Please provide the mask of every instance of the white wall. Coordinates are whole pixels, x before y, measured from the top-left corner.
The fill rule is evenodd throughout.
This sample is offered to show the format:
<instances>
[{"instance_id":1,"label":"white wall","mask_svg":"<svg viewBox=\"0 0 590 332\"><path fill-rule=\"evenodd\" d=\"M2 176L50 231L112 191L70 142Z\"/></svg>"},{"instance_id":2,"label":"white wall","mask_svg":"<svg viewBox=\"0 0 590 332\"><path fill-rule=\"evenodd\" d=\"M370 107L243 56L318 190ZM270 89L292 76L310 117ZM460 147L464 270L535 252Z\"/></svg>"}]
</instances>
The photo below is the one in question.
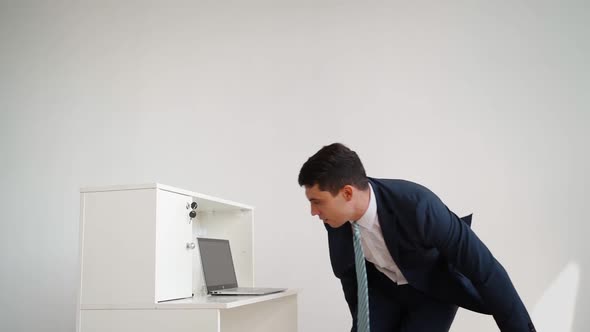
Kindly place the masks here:
<instances>
[{"instance_id":1,"label":"white wall","mask_svg":"<svg viewBox=\"0 0 590 332\"><path fill-rule=\"evenodd\" d=\"M300 331L346 331L350 324L348 310L329 264L326 234L320 222L312 216L296 177L302 163L321 146L338 140L357 150L371 176L405 178L428 185L457 213L475 212L474 228L508 270L529 310L548 327L549 321L563 331L587 331L590 321L584 310L590 305L590 248L587 242L589 165L590 14L587 2L430 3L423 2L295 1L270 2L170 1L139 2L1 1L0 6L0 211L0 331L74 331L80 186L158 181L256 206L256 267L258 283L303 288L300 298ZM493 318L461 310L452 331L497 331Z\"/></svg>"}]
</instances>

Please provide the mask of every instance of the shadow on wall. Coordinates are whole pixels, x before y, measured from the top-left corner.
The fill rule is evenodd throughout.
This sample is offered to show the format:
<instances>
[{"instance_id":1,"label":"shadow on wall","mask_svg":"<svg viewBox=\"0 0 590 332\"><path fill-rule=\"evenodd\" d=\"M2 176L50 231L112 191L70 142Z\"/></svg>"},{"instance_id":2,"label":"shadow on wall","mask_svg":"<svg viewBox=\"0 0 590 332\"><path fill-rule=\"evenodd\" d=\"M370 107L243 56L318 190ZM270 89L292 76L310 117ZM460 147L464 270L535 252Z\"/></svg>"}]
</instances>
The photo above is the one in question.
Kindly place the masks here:
<instances>
[{"instance_id":1,"label":"shadow on wall","mask_svg":"<svg viewBox=\"0 0 590 332\"><path fill-rule=\"evenodd\" d=\"M574 332L572 328L573 327L576 299L578 293L580 276L580 266L574 262L570 262L552 283L539 300L535 306L531 317L538 331L544 331Z\"/></svg>"}]
</instances>

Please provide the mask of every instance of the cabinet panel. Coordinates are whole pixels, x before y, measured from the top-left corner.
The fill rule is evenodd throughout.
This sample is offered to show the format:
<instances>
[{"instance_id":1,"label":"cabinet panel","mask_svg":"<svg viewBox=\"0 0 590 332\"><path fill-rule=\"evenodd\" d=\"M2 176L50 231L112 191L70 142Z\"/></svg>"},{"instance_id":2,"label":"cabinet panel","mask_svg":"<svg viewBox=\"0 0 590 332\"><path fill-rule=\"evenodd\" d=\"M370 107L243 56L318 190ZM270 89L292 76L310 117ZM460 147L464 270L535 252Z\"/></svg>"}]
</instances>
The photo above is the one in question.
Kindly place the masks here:
<instances>
[{"instance_id":1,"label":"cabinet panel","mask_svg":"<svg viewBox=\"0 0 590 332\"><path fill-rule=\"evenodd\" d=\"M187 196L163 190L158 190L157 209L156 252L156 302L189 297L192 297L192 257L195 250L190 247L195 242L192 238L192 228L189 215L190 210L185 207L193 200Z\"/></svg>"},{"instance_id":2,"label":"cabinet panel","mask_svg":"<svg viewBox=\"0 0 590 332\"><path fill-rule=\"evenodd\" d=\"M153 255L147 253L154 252L156 190L143 190L88 193L83 194L81 207L83 216L81 246L82 253L81 272L81 305L94 304L124 305L154 302L154 277L153 273L155 265Z\"/></svg>"},{"instance_id":3,"label":"cabinet panel","mask_svg":"<svg viewBox=\"0 0 590 332\"><path fill-rule=\"evenodd\" d=\"M83 332L159 332L167 331L182 332L219 332L219 310L82 310L80 331Z\"/></svg>"}]
</instances>

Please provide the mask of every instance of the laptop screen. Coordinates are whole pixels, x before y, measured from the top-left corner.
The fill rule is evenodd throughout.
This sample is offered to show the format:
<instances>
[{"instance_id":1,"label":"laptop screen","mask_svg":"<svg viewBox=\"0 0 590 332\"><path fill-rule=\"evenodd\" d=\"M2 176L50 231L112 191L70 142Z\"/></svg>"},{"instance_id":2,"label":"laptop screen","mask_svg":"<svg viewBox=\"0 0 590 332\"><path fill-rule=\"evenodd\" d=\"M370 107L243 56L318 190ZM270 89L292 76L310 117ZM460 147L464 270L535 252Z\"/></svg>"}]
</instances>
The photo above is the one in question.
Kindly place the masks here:
<instances>
[{"instance_id":1,"label":"laptop screen","mask_svg":"<svg viewBox=\"0 0 590 332\"><path fill-rule=\"evenodd\" d=\"M229 240L219 239L197 238L198 242L201 260L201 263L208 292L215 290L233 288L237 287L237 281L230 248Z\"/></svg>"}]
</instances>

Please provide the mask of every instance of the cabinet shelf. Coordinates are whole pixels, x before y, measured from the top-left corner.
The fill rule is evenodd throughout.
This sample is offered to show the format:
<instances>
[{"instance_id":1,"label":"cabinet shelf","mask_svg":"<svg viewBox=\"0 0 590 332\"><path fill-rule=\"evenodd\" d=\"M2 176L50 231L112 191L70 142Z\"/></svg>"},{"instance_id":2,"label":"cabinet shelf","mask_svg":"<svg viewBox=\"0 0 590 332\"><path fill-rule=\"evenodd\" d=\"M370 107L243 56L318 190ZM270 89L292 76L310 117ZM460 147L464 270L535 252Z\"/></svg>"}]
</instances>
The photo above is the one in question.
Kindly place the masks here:
<instances>
[{"instance_id":1,"label":"cabinet shelf","mask_svg":"<svg viewBox=\"0 0 590 332\"><path fill-rule=\"evenodd\" d=\"M110 305L86 305L82 306L81 310L110 310L123 309L127 310L138 309L158 309L163 310L186 309L229 309L283 298L299 294L297 289L289 289L283 292L261 296L196 296L192 298L176 300L158 303L152 305L138 304L127 304L114 306Z\"/></svg>"}]
</instances>

